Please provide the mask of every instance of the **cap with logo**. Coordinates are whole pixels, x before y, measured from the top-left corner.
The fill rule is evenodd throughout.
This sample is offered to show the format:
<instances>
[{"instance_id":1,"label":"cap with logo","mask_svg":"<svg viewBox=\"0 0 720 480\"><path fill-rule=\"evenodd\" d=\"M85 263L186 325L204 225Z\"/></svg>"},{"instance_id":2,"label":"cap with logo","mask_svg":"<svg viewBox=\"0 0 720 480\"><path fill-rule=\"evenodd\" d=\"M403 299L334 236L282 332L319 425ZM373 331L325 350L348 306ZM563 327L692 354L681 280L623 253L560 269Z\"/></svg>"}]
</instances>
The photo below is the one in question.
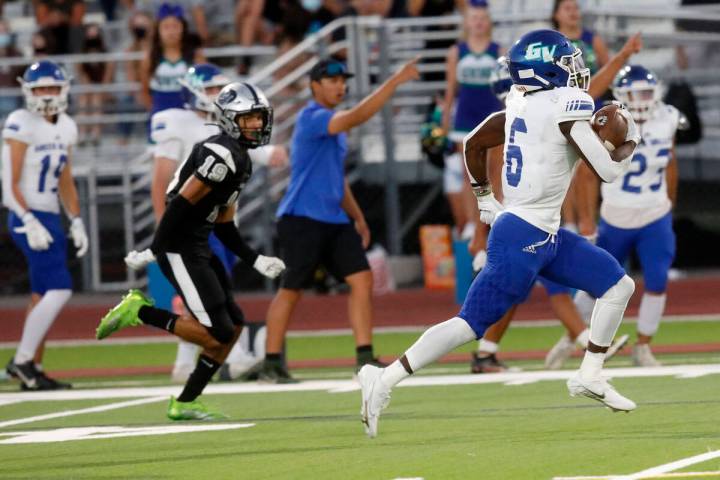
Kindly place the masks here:
<instances>
[{"instance_id":1,"label":"cap with logo","mask_svg":"<svg viewBox=\"0 0 720 480\"><path fill-rule=\"evenodd\" d=\"M345 78L350 78L354 76L354 74L348 72L345 64L337 60L331 59L322 59L309 71L310 79L314 81L318 81L322 78L328 78L338 76L342 76Z\"/></svg>"}]
</instances>

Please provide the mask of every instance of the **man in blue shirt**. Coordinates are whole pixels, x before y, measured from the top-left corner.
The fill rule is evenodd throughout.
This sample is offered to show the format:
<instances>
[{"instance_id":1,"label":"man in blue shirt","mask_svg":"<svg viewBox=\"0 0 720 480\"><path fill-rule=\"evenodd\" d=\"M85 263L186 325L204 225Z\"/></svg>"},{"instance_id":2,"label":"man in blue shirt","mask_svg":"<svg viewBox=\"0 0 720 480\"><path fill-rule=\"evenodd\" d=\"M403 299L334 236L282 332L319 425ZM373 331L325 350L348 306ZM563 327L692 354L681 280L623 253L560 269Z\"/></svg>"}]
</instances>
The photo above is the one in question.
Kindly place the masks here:
<instances>
[{"instance_id":1,"label":"man in blue shirt","mask_svg":"<svg viewBox=\"0 0 720 480\"><path fill-rule=\"evenodd\" d=\"M372 348L372 276L365 254L370 241L370 231L344 175L344 160L347 148L346 132L368 120L388 102L398 86L419 77L416 58L405 64L376 90L351 109L334 110L344 99L347 90L346 79L352 76L341 62L328 58L317 63L310 72L312 99L298 115L291 143L291 178L289 187L278 209L278 233L281 256L287 266L280 288L270 306L267 316L266 358L258 379L266 382L287 383L294 381L282 364L281 353L289 320L304 288L308 287L318 266L323 264L330 273L350 285L349 316L355 337L358 367L375 361Z\"/></svg>"}]
</instances>

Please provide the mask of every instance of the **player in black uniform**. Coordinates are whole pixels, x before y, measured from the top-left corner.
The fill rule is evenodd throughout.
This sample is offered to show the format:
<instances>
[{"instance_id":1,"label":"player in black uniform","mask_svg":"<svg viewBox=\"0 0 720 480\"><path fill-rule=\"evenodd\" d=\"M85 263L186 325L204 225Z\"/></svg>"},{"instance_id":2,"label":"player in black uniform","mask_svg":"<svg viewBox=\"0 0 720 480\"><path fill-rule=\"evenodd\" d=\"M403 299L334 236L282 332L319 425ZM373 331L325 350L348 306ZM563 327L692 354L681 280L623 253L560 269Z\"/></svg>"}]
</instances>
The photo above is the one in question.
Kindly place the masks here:
<instances>
[{"instance_id":1,"label":"player in black uniform","mask_svg":"<svg viewBox=\"0 0 720 480\"><path fill-rule=\"evenodd\" d=\"M174 420L219 418L196 399L223 362L240 334L244 321L243 313L234 301L228 280L221 262L208 247L208 237L211 231L242 260L269 278L276 278L286 267L281 259L258 254L243 241L233 221L238 196L251 174L251 161L246 150L269 143L272 127L272 110L263 93L252 84L236 82L224 87L216 101L218 122L222 132L196 144L171 183L167 197L167 208L159 224L150 248L141 252L131 251L124 260L130 268L140 269L156 259L162 271L182 297L190 315L179 315L152 306L152 301L138 290L132 290L101 320L96 337L101 339L124 327L146 324L161 328L203 348L195 369L177 399L171 397L167 416Z\"/></svg>"}]
</instances>

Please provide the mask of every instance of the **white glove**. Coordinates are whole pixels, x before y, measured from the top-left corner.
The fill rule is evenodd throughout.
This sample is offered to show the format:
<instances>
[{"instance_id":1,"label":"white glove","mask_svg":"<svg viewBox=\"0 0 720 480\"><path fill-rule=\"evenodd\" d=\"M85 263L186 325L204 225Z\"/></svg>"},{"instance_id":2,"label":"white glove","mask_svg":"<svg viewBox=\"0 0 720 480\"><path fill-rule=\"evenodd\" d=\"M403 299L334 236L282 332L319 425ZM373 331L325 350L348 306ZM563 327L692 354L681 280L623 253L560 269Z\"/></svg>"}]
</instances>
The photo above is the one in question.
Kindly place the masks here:
<instances>
[{"instance_id":1,"label":"white glove","mask_svg":"<svg viewBox=\"0 0 720 480\"><path fill-rule=\"evenodd\" d=\"M270 257L259 254L253 265L253 268L266 277L273 279L280 275L284 271L286 267L283 261L276 257Z\"/></svg>"},{"instance_id":2,"label":"white glove","mask_svg":"<svg viewBox=\"0 0 720 480\"><path fill-rule=\"evenodd\" d=\"M31 249L37 251L43 251L48 249L53 240L52 236L48 231L32 213L28 211L21 218L24 226L15 228L14 231L18 233L25 233L26 235L28 244Z\"/></svg>"},{"instance_id":3,"label":"white glove","mask_svg":"<svg viewBox=\"0 0 720 480\"><path fill-rule=\"evenodd\" d=\"M478 272L483 269L486 265L487 261L487 250L480 250L474 257L472 263L472 267L474 272Z\"/></svg>"},{"instance_id":4,"label":"white glove","mask_svg":"<svg viewBox=\"0 0 720 480\"><path fill-rule=\"evenodd\" d=\"M492 192L486 194L481 196L477 196L478 208L480 211L480 220L484 223L490 225L494 223L497 214L504 209L501 203L496 200Z\"/></svg>"},{"instance_id":5,"label":"white glove","mask_svg":"<svg viewBox=\"0 0 720 480\"><path fill-rule=\"evenodd\" d=\"M77 258L83 257L86 253L89 247L89 243L83 221L79 216L72 219L70 229L70 235L77 250L76 255Z\"/></svg>"},{"instance_id":6,"label":"white glove","mask_svg":"<svg viewBox=\"0 0 720 480\"><path fill-rule=\"evenodd\" d=\"M153 253L150 249L146 249L139 252L134 250L128 253L124 259L125 262L128 267L133 270L139 270L144 268L150 263L154 262L156 259Z\"/></svg>"},{"instance_id":7,"label":"white glove","mask_svg":"<svg viewBox=\"0 0 720 480\"><path fill-rule=\"evenodd\" d=\"M616 111L621 114L626 121L628 126L625 141L633 141L638 146L641 140L641 135L639 129L632 116L630 112L623 106L625 105L620 104L620 108Z\"/></svg>"}]
</instances>

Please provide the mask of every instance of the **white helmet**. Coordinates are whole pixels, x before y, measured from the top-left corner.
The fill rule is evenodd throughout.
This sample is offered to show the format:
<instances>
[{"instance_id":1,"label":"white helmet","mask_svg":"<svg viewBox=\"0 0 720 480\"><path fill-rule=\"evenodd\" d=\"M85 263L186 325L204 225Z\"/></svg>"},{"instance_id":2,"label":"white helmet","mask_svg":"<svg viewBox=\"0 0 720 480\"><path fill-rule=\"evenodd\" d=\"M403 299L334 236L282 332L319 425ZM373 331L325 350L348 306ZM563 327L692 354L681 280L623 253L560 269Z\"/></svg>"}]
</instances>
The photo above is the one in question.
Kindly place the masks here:
<instances>
[{"instance_id":1,"label":"white helmet","mask_svg":"<svg viewBox=\"0 0 720 480\"><path fill-rule=\"evenodd\" d=\"M627 65L620 70L613 82L612 91L615 98L625 104L633 117L634 120L640 122L648 120L653 113L653 111L660 101L662 96L662 89L661 84L656 75L648 69L639 65Z\"/></svg>"},{"instance_id":2,"label":"white helmet","mask_svg":"<svg viewBox=\"0 0 720 480\"><path fill-rule=\"evenodd\" d=\"M215 104L217 110L216 115L220 128L226 133L243 145L249 148L255 148L269 143L271 135L273 119L273 110L264 94L258 87L246 82L233 82L223 88L218 95ZM237 117L256 112L260 112L263 116L263 126L259 129L241 129L237 121Z\"/></svg>"},{"instance_id":3,"label":"white helmet","mask_svg":"<svg viewBox=\"0 0 720 480\"><path fill-rule=\"evenodd\" d=\"M67 109L68 103L68 95L70 84L70 79L63 69L53 62L47 60L43 60L33 64L25 70L23 77L18 77L26 103L26 107L29 111L45 115L55 115L63 112ZM60 87L60 92L56 95L35 95L34 89L40 87L53 87L55 86Z\"/></svg>"}]
</instances>

